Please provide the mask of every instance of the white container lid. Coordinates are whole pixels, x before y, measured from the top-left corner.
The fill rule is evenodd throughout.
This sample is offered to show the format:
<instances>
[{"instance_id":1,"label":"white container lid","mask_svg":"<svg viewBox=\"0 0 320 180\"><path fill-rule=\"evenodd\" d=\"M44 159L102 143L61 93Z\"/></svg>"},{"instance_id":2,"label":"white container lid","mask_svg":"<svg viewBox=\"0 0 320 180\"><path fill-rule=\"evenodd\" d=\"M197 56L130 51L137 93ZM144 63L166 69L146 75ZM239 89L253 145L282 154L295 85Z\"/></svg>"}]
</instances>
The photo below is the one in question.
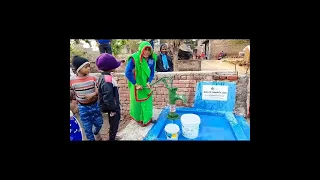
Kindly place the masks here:
<instances>
[{"instance_id":1,"label":"white container lid","mask_svg":"<svg viewBox=\"0 0 320 180\"><path fill-rule=\"evenodd\" d=\"M199 116L195 114L183 114L181 117L181 123L187 125L196 124L196 125L200 124L201 121Z\"/></svg>"},{"instance_id":2,"label":"white container lid","mask_svg":"<svg viewBox=\"0 0 320 180\"><path fill-rule=\"evenodd\" d=\"M165 131L168 133L175 133L179 132L180 129L178 125L174 124L167 124L165 127Z\"/></svg>"}]
</instances>

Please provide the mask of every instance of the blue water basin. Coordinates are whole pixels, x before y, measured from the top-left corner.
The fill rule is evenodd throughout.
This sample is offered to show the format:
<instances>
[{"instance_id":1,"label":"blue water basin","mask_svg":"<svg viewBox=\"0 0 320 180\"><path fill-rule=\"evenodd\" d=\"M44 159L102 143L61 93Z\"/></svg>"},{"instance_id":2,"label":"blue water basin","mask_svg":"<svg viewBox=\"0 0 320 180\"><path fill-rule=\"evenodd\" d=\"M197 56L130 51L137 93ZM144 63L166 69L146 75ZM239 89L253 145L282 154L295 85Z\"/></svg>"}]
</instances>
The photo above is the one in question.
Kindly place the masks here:
<instances>
[{"instance_id":1,"label":"blue water basin","mask_svg":"<svg viewBox=\"0 0 320 180\"><path fill-rule=\"evenodd\" d=\"M167 115L169 111L168 107L164 108L159 116L157 123L152 127L146 136L144 140L152 140L167 141L164 129L165 126L170 123L173 123L178 125L180 129L179 137L178 141L194 140L199 141L226 140L234 141L243 140L250 140L250 126L246 121L243 116L237 116L230 112L218 112L200 109L190 108L177 108L176 110L177 114L181 117L182 114L192 113L197 115L200 117L201 121L199 128L199 136L195 139L189 139L185 138L182 134L182 127L180 119L174 120L167 119Z\"/></svg>"}]
</instances>

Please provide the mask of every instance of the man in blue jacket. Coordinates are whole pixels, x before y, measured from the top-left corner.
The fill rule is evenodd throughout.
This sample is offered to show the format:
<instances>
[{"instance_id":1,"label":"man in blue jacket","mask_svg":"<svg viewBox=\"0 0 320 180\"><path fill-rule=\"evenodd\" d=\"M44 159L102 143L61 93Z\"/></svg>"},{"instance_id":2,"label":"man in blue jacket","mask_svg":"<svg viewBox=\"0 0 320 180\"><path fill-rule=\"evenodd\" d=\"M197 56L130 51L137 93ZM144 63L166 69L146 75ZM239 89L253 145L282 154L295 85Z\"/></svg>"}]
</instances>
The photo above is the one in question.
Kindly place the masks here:
<instances>
[{"instance_id":1,"label":"man in blue jacket","mask_svg":"<svg viewBox=\"0 0 320 180\"><path fill-rule=\"evenodd\" d=\"M98 41L100 54L105 53L112 54L112 49L111 44L112 40L110 39L96 39L97 43Z\"/></svg>"}]
</instances>

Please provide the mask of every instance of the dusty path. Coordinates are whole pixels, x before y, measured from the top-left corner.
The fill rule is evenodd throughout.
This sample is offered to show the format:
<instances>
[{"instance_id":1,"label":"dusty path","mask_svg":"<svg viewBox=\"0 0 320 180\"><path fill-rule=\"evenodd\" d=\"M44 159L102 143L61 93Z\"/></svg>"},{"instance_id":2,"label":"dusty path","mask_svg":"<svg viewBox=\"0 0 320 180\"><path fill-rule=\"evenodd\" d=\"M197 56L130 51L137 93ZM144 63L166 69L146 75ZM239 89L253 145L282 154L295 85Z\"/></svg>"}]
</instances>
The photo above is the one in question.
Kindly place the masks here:
<instances>
[{"instance_id":1,"label":"dusty path","mask_svg":"<svg viewBox=\"0 0 320 180\"><path fill-rule=\"evenodd\" d=\"M202 60L201 69L202 71L206 71L225 70L235 70L235 65L227 62L224 62L220 60ZM245 74L247 69L247 67L237 65L236 69L239 73L240 74ZM250 69L249 67L248 74L250 74Z\"/></svg>"}]
</instances>

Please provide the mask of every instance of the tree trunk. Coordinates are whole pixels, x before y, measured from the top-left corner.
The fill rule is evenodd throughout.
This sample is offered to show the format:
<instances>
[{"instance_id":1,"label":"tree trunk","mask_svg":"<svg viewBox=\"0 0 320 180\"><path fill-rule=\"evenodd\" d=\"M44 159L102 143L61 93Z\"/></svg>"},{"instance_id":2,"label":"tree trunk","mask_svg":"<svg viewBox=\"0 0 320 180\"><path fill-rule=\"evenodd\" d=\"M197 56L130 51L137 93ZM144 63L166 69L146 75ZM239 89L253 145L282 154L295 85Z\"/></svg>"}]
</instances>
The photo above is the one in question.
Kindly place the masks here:
<instances>
[{"instance_id":1,"label":"tree trunk","mask_svg":"<svg viewBox=\"0 0 320 180\"><path fill-rule=\"evenodd\" d=\"M173 59L174 71L179 71L177 66L178 56L179 48L182 42L182 40L172 39L174 40L168 40L168 43L169 47L168 47L171 51L173 54Z\"/></svg>"},{"instance_id":2,"label":"tree trunk","mask_svg":"<svg viewBox=\"0 0 320 180\"><path fill-rule=\"evenodd\" d=\"M179 71L179 68L177 66L178 56L179 48L173 48L173 52L172 50L173 54L173 59L174 71Z\"/></svg>"}]
</instances>

